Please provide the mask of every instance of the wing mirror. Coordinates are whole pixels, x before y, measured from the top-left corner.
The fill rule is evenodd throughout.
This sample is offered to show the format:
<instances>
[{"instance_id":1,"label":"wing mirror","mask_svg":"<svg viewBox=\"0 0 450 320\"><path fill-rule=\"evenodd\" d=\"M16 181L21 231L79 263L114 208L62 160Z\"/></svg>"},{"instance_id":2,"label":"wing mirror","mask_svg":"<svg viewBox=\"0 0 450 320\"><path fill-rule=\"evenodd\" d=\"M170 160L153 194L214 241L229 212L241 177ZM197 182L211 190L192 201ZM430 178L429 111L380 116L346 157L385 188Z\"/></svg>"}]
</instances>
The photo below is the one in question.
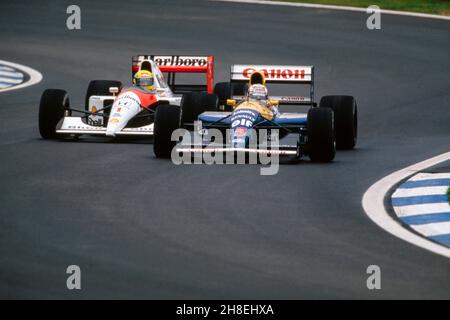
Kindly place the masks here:
<instances>
[{"instance_id":1,"label":"wing mirror","mask_svg":"<svg viewBox=\"0 0 450 320\"><path fill-rule=\"evenodd\" d=\"M109 92L113 94L114 95L118 93L119 92L119 88L117 87L110 87L109 90Z\"/></svg>"},{"instance_id":2,"label":"wing mirror","mask_svg":"<svg viewBox=\"0 0 450 320\"><path fill-rule=\"evenodd\" d=\"M230 106L235 107L236 105L236 100L232 99L227 99L226 102L227 105Z\"/></svg>"}]
</instances>

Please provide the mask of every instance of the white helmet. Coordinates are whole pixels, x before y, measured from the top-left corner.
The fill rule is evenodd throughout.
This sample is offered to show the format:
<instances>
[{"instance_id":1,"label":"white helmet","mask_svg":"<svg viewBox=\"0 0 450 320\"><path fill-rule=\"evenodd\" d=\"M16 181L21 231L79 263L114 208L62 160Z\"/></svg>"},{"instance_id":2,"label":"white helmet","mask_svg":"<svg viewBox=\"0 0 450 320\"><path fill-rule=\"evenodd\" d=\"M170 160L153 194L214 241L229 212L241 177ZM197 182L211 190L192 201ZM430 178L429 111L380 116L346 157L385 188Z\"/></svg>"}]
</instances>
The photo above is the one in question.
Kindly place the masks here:
<instances>
[{"instance_id":1,"label":"white helmet","mask_svg":"<svg viewBox=\"0 0 450 320\"><path fill-rule=\"evenodd\" d=\"M264 85L260 84L254 84L249 87L247 95L249 101L256 101L262 103L267 103L268 97L268 91L266 87Z\"/></svg>"}]
</instances>

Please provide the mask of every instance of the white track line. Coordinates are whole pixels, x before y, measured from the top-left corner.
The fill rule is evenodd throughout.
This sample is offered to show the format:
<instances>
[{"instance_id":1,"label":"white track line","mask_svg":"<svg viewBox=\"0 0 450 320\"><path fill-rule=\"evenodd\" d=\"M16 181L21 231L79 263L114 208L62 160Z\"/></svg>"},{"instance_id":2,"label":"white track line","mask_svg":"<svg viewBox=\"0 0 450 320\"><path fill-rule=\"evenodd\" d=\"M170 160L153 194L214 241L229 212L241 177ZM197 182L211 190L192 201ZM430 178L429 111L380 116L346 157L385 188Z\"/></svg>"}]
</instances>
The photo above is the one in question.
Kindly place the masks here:
<instances>
[{"instance_id":1,"label":"white track line","mask_svg":"<svg viewBox=\"0 0 450 320\"><path fill-rule=\"evenodd\" d=\"M20 71L29 75L29 80L25 82L18 85L1 89L0 88L0 93L12 90L14 90L27 87L38 83L42 80L42 74L36 70L26 66L6 61L0 60L0 64L4 65L9 66Z\"/></svg>"},{"instance_id":2,"label":"white track line","mask_svg":"<svg viewBox=\"0 0 450 320\"><path fill-rule=\"evenodd\" d=\"M384 199L387 194L396 184L418 172L435 165L446 161L450 159L450 152L448 152L437 156L392 173L372 185L365 193L362 200L363 207L366 213L372 221L388 232L399 238L425 249L443 256L450 258L450 248L445 247L422 237L406 229L397 221L388 214L384 205Z\"/></svg>"},{"instance_id":3,"label":"white track line","mask_svg":"<svg viewBox=\"0 0 450 320\"><path fill-rule=\"evenodd\" d=\"M316 4L303 3L289 2L278 1L256 0L209 0L212 1L228 2L241 3L252 4L267 5L286 6L295 7L314 8L323 9L338 10L347 11L362 12L366 13L367 8L356 7L346 6L328 5ZM450 21L450 16L445 16L430 14L403 11L387 10L382 9L379 11L383 14L399 15L423 18L428 18L435 19L446 20Z\"/></svg>"}]
</instances>

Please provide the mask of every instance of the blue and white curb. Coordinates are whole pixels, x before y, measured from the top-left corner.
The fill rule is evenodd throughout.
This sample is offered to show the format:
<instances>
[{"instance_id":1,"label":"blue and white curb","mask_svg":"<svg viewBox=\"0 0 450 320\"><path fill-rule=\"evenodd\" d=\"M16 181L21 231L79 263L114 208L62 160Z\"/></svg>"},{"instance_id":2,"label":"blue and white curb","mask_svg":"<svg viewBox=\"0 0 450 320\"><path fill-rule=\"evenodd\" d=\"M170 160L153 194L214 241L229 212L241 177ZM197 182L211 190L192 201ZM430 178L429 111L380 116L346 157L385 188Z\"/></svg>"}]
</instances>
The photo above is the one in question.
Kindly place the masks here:
<instances>
[{"instance_id":1,"label":"blue and white curb","mask_svg":"<svg viewBox=\"0 0 450 320\"><path fill-rule=\"evenodd\" d=\"M369 188L364 194L362 200L362 205L367 216L376 224L381 228L393 235L416 246L445 257L450 258L450 247L441 244L423 236L411 228L407 227L394 215L388 212L386 204L386 199L391 199L392 190L394 189L404 181L415 175L419 174L429 168L450 160L450 151L436 156L395 171L382 178L369 187Z\"/></svg>"},{"instance_id":2,"label":"blue and white curb","mask_svg":"<svg viewBox=\"0 0 450 320\"><path fill-rule=\"evenodd\" d=\"M450 173L419 173L400 185L392 195L391 199L391 203L397 216L401 222L407 225L420 234L443 245L450 247L450 207L447 192L450 185Z\"/></svg>"},{"instance_id":3,"label":"blue and white curb","mask_svg":"<svg viewBox=\"0 0 450 320\"><path fill-rule=\"evenodd\" d=\"M21 72L11 67L1 64L0 65L0 89L8 88L22 83L25 79L25 75Z\"/></svg>"},{"instance_id":4,"label":"blue and white curb","mask_svg":"<svg viewBox=\"0 0 450 320\"><path fill-rule=\"evenodd\" d=\"M27 66L22 65L15 63L7 61L0 60L0 93L2 92L24 88L38 83L43 79L42 74L38 71Z\"/></svg>"}]
</instances>

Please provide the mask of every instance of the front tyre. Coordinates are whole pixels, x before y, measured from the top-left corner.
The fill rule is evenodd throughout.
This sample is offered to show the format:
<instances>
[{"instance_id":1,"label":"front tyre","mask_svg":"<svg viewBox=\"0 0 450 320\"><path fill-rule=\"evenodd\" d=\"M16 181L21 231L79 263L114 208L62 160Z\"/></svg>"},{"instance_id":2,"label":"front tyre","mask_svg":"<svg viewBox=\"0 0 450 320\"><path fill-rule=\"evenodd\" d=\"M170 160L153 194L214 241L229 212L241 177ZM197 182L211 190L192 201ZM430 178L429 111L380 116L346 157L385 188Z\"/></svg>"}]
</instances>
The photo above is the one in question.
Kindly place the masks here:
<instances>
[{"instance_id":1,"label":"front tyre","mask_svg":"<svg viewBox=\"0 0 450 320\"><path fill-rule=\"evenodd\" d=\"M169 105L160 105L156 110L155 114L154 129L154 140L153 147L154 153L157 158L170 158L172 149L175 147L176 142L171 140L172 132L179 128L180 110L179 106Z\"/></svg>"},{"instance_id":2,"label":"front tyre","mask_svg":"<svg viewBox=\"0 0 450 320\"><path fill-rule=\"evenodd\" d=\"M85 101L85 110L89 112L89 98L92 96L112 96L112 95L109 91L110 87L118 87L120 92L122 88L122 84L120 81L112 80L92 80L89 84L86 92ZM105 109L105 113L109 114L110 109L106 110Z\"/></svg>"},{"instance_id":3,"label":"front tyre","mask_svg":"<svg viewBox=\"0 0 450 320\"><path fill-rule=\"evenodd\" d=\"M335 138L334 134L333 111L328 108L318 108L312 108L308 111L307 124L307 136L308 138L307 147L309 158L314 162L329 162L333 160L335 156L336 150Z\"/></svg>"},{"instance_id":4,"label":"front tyre","mask_svg":"<svg viewBox=\"0 0 450 320\"><path fill-rule=\"evenodd\" d=\"M355 147L357 140L358 123L357 114L357 106L355 98L352 96L344 96L332 95L322 97L319 104L320 107L333 109L334 114L335 126L336 144L338 149L350 150Z\"/></svg>"},{"instance_id":5,"label":"front tyre","mask_svg":"<svg viewBox=\"0 0 450 320\"><path fill-rule=\"evenodd\" d=\"M55 89L48 89L43 92L41 97L39 109L39 131L42 138L47 139L55 139L57 135L56 134L56 127L58 123L64 116L65 111L69 110L70 106L69 97L65 90Z\"/></svg>"}]
</instances>

